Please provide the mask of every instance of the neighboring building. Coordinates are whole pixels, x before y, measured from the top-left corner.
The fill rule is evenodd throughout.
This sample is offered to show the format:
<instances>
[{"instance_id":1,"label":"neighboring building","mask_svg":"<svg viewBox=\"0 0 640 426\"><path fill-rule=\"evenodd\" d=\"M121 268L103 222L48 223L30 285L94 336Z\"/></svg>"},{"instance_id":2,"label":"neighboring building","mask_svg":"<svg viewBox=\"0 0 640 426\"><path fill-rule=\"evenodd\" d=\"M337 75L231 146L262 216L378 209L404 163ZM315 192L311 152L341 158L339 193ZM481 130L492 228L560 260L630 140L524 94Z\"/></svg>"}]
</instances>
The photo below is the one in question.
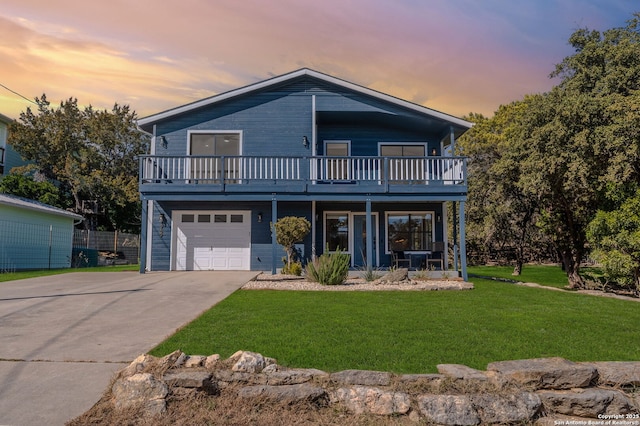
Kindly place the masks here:
<instances>
[{"instance_id":1,"label":"neighboring building","mask_svg":"<svg viewBox=\"0 0 640 426\"><path fill-rule=\"evenodd\" d=\"M71 266L73 233L75 222L82 220L82 216L51 206L31 200L6 194L0 194L0 272L10 272L19 270L67 268Z\"/></svg>"},{"instance_id":2,"label":"neighboring building","mask_svg":"<svg viewBox=\"0 0 640 426\"><path fill-rule=\"evenodd\" d=\"M14 120L0 113L0 178L5 175L9 174L11 168L24 165L27 164L20 156L8 143L8 126Z\"/></svg>"},{"instance_id":3,"label":"neighboring building","mask_svg":"<svg viewBox=\"0 0 640 426\"><path fill-rule=\"evenodd\" d=\"M390 266L399 262L398 254L411 259L413 268L447 263L445 249L454 246L459 256L454 264L466 279L464 232L464 205L467 193L466 158L450 156L455 139L471 127L470 122L309 69L299 70L140 119L138 125L153 136L151 154L140 157L140 191L143 202L143 219L141 241L141 271L162 270L233 269L274 271L282 265L283 252L271 232L270 223L284 216L305 216L312 224L312 232L300 246L304 259L340 248L349 252L353 268ZM460 242L448 241L446 229L448 215L457 216L446 208L449 201L456 201Z\"/></svg>"}]
</instances>

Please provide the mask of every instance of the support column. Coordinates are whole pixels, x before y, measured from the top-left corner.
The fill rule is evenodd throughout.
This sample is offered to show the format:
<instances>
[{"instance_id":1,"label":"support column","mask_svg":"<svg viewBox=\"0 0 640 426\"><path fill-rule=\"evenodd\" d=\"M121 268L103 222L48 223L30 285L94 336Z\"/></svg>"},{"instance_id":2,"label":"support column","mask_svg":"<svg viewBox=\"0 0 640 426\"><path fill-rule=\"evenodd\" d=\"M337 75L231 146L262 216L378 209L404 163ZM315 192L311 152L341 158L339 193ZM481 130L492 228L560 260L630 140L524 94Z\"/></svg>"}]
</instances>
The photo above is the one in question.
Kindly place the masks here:
<instances>
[{"instance_id":1,"label":"support column","mask_svg":"<svg viewBox=\"0 0 640 426\"><path fill-rule=\"evenodd\" d=\"M458 220L457 218L456 203L454 200L452 203L452 224L453 224L452 228L453 250L453 254L454 270L459 271L458 262L458 247L457 243L458 239L457 237L458 223L457 225Z\"/></svg>"},{"instance_id":2,"label":"support column","mask_svg":"<svg viewBox=\"0 0 640 426\"><path fill-rule=\"evenodd\" d=\"M374 261L373 256L373 236L372 213L372 206L371 199L366 199L366 260L366 264L367 272L372 272L372 266Z\"/></svg>"},{"instance_id":3,"label":"support column","mask_svg":"<svg viewBox=\"0 0 640 426\"><path fill-rule=\"evenodd\" d=\"M316 200L311 201L311 259L315 261L316 253L316 229L317 225L316 216Z\"/></svg>"},{"instance_id":4,"label":"support column","mask_svg":"<svg viewBox=\"0 0 640 426\"><path fill-rule=\"evenodd\" d=\"M276 268L277 262L277 240L275 228L276 227L272 226L271 232L272 238L272 274L275 275L277 267ZM272 213L271 215L272 219L272 223L274 226L277 219L277 202L275 194L272 199Z\"/></svg>"},{"instance_id":5,"label":"support column","mask_svg":"<svg viewBox=\"0 0 640 426\"><path fill-rule=\"evenodd\" d=\"M148 211L148 207L147 209L148 201L144 197L141 201L142 210L141 215L141 233L139 243L139 271L142 275L146 270L147 250L147 233L148 217L147 219Z\"/></svg>"},{"instance_id":6,"label":"support column","mask_svg":"<svg viewBox=\"0 0 640 426\"><path fill-rule=\"evenodd\" d=\"M467 267L466 258L465 225L465 210L464 212L465 202L460 200L459 214L460 218L460 258L462 274L463 281L468 281Z\"/></svg>"}]
</instances>

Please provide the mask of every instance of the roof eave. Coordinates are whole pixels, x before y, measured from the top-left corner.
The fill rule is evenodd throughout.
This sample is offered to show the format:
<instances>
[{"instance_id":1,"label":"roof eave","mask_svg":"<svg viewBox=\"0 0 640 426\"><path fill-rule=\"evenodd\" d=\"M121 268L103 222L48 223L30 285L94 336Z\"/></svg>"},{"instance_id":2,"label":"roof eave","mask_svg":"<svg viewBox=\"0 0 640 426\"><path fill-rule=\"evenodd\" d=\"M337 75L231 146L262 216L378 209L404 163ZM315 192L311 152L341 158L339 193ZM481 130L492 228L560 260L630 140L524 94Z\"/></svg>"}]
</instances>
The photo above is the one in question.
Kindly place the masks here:
<instances>
[{"instance_id":1,"label":"roof eave","mask_svg":"<svg viewBox=\"0 0 640 426\"><path fill-rule=\"evenodd\" d=\"M204 107L238 96L278 84L303 76L310 76L384 101L389 102L420 113L448 122L453 125L466 129L472 128L472 123L457 117L447 114L359 85L316 71L307 68L303 68L298 70L223 93L185 105L139 119L137 124L144 130L151 131L151 126L158 122L171 117L189 112L196 109Z\"/></svg>"}]
</instances>

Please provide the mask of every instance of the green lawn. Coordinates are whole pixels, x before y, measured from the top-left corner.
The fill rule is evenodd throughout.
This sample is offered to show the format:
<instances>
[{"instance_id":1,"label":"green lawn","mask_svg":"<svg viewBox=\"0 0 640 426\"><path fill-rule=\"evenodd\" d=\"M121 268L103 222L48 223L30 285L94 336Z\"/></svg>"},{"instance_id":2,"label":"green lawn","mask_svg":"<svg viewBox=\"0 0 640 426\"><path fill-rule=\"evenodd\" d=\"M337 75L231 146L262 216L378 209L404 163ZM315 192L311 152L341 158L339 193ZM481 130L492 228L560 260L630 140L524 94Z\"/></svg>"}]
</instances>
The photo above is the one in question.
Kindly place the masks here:
<instances>
[{"instance_id":1,"label":"green lawn","mask_svg":"<svg viewBox=\"0 0 640 426\"><path fill-rule=\"evenodd\" d=\"M571 292L557 292L480 279L473 279L476 289L469 291L403 292L319 292L239 290L217 305L153 350L152 354L162 356L178 348L189 354L219 354L225 358L240 349L254 351L276 358L280 364L295 367L314 367L329 371L348 369L370 369L406 373L435 372L438 363L459 363L483 370L491 361L557 356L576 361L601 360L640 360L640 303L583 295Z\"/></svg>"},{"instance_id":2,"label":"green lawn","mask_svg":"<svg viewBox=\"0 0 640 426\"><path fill-rule=\"evenodd\" d=\"M468 274L485 277L492 277L524 282L533 282L538 284L560 288L565 288L568 284L567 276L560 266L536 265L525 265L520 276L513 276L513 266L468 266Z\"/></svg>"},{"instance_id":3,"label":"green lawn","mask_svg":"<svg viewBox=\"0 0 640 426\"><path fill-rule=\"evenodd\" d=\"M129 271L139 271L139 265L119 265L117 266L109 266L85 268L54 269L48 270L43 270L25 271L4 273L0 273L0 282L10 281L29 278L62 274L73 272L106 272Z\"/></svg>"}]
</instances>

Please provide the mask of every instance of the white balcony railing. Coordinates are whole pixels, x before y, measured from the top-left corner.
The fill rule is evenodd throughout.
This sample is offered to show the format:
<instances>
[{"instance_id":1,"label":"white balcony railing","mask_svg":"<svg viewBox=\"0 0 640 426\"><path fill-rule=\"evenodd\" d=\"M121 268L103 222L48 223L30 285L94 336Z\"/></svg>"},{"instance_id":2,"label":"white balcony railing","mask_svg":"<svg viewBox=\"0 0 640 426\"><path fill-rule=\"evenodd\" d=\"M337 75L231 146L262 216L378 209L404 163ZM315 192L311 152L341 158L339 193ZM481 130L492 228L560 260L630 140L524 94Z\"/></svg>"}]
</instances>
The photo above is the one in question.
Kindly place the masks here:
<instances>
[{"instance_id":1,"label":"white balcony railing","mask_svg":"<svg viewBox=\"0 0 640 426\"><path fill-rule=\"evenodd\" d=\"M140 158L140 179L142 184L152 182L177 182L207 184L244 184L264 182L279 182L294 181L312 183L397 184L428 184L432 183L453 184L464 184L466 180L466 160L461 157L273 157L177 156L155 156L147 155Z\"/></svg>"}]
</instances>

